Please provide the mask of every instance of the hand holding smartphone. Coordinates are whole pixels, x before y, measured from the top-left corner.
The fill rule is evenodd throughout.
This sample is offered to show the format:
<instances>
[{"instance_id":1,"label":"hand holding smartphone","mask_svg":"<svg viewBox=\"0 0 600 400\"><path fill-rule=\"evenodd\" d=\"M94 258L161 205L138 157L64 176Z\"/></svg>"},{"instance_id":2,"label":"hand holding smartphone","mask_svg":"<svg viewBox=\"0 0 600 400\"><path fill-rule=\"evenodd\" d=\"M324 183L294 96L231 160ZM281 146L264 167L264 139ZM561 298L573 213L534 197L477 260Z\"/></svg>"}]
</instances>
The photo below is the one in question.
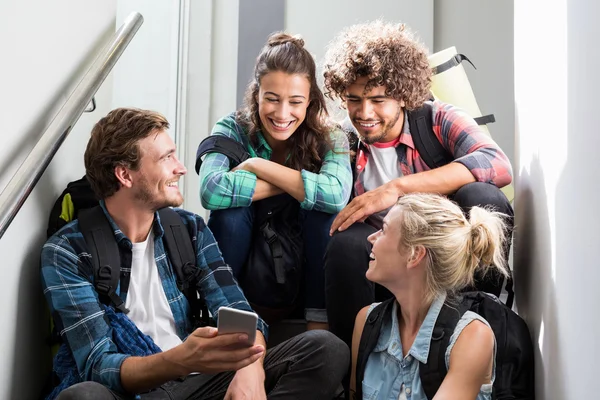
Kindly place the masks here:
<instances>
[{"instance_id":1,"label":"hand holding smartphone","mask_svg":"<svg viewBox=\"0 0 600 400\"><path fill-rule=\"evenodd\" d=\"M223 306L218 309L218 321L217 326L218 330L218 334L242 333L248 335L248 341L245 345L249 346L253 346L256 338L257 322L258 318L257 314L253 312L245 311Z\"/></svg>"}]
</instances>

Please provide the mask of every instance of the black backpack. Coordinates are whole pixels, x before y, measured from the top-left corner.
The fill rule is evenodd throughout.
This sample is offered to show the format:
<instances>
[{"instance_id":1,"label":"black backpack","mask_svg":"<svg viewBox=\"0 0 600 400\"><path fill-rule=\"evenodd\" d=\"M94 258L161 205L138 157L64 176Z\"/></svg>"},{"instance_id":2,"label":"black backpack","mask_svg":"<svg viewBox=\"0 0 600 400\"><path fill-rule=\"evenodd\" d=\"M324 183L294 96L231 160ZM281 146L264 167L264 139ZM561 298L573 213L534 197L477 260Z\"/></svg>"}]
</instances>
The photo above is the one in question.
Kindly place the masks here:
<instances>
[{"instance_id":1,"label":"black backpack","mask_svg":"<svg viewBox=\"0 0 600 400\"><path fill-rule=\"evenodd\" d=\"M115 293L119 283L129 285L129 275L121 277L120 270L120 257L114 233L85 175L79 180L71 182L56 201L49 218L47 233L49 237L73 219L77 219L92 258L95 288L104 304L114 306L116 310L127 313L123 300ZM207 306L197 288L197 283L200 278L200 271L196 266L196 255L191 239L196 233L189 232L178 214L168 206L158 211L164 231L164 241L166 251L175 273L178 288L186 297L190 305L191 313L191 321L194 328L208 325L210 321ZM55 328L50 342L59 342Z\"/></svg>"},{"instance_id":2,"label":"black backpack","mask_svg":"<svg viewBox=\"0 0 600 400\"><path fill-rule=\"evenodd\" d=\"M301 225L298 217L300 208L299 202L287 193L254 202L255 218L253 241L249 256L239 282L248 300L263 318L274 320L290 312L295 308L302 289L303 265L304 256ZM214 135L206 138L199 145L196 157L195 171L199 173L202 162L202 157L209 152L217 152L227 156L232 168L250 157L243 145L237 141L227 137Z\"/></svg>"},{"instance_id":3,"label":"black backpack","mask_svg":"<svg viewBox=\"0 0 600 400\"><path fill-rule=\"evenodd\" d=\"M419 373L424 391L428 399L433 399L447 373L445 353L457 324L464 313L469 310L481 315L490 325L496 337L496 370L492 398L498 400L534 400L534 363L533 346L528 328L524 320L493 296L480 292L467 292L460 295L458 305L445 303L440 312L433 331L427 363L419 365ZM390 318L394 297L381 303L372 310L365 323L359 346L356 370L356 386L357 398L362 398L362 382L367 361L378 340L383 321Z\"/></svg>"},{"instance_id":4,"label":"black backpack","mask_svg":"<svg viewBox=\"0 0 600 400\"><path fill-rule=\"evenodd\" d=\"M50 237L68 223L78 218L79 211L97 206L99 204L99 200L94 193L85 174L81 179L68 183L65 189L56 201L50 213L47 230L47 237Z\"/></svg>"}]
</instances>

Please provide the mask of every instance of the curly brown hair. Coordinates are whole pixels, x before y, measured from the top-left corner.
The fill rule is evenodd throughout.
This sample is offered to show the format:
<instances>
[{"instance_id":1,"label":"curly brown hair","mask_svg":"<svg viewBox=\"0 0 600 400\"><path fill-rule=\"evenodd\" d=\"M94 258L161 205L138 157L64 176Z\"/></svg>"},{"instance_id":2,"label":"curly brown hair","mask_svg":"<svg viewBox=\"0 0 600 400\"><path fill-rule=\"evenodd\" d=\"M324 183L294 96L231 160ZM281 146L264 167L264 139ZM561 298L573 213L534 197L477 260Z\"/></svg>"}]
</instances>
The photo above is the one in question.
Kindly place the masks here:
<instances>
[{"instance_id":1,"label":"curly brown hair","mask_svg":"<svg viewBox=\"0 0 600 400\"><path fill-rule=\"evenodd\" d=\"M132 108L119 108L109 112L106 116L96 123L92 130L84 156L86 174L91 186L98 198L104 199L109 197L119 190L120 184L115 175L115 167L124 166L132 170L138 170L141 157L138 142L152 134L169 128L169 124L165 117L156 112Z\"/></svg>"},{"instance_id":2,"label":"curly brown hair","mask_svg":"<svg viewBox=\"0 0 600 400\"><path fill-rule=\"evenodd\" d=\"M369 77L365 92L377 86L385 86L387 95L397 100L404 101L407 109L411 110L421 107L424 101L430 98L430 91L432 72L428 61L426 48L415 39L413 35L404 24L394 24L377 20L373 22L351 26L339 33L328 46L324 61L324 83L327 97L344 99L346 89L360 77Z\"/></svg>"},{"instance_id":3,"label":"curly brown hair","mask_svg":"<svg viewBox=\"0 0 600 400\"><path fill-rule=\"evenodd\" d=\"M259 115L258 96L261 79L268 73L278 71L290 74L302 74L310 81L309 103L305 119L288 140L292 151L286 162L286 166L298 170L305 169L312 172L317 172L322 164L322 158L327 151L333 148L329 135L333 127L329 122L324 95L319 88L316 79L316 65L313 57L304 47L304 40L300 37L278 32L271 35L258 56L256 62L253 77L247 88L242 108L237 111L236 119L248 130L248 135L253 144L258 145L257 131L261 130L261 123Z\"/></svg>"}]
</instances>

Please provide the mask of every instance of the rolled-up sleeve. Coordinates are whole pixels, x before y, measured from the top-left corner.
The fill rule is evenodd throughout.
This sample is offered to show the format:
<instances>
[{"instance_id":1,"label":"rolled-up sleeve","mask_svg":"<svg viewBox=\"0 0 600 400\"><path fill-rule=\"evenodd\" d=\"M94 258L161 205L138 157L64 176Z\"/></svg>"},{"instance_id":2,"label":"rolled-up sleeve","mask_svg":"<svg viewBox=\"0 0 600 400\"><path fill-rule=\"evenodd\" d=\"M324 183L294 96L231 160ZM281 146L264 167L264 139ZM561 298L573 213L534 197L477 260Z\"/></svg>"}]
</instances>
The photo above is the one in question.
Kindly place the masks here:
<instances>
[{"instance_id":1,"label":"rolled-up sleeve","mask_svg":"<svg viewBox=\"0 0 600 400\"><path fill-rule=\"evenodd\" d=\"M207 209L211 210L215 210L239 207L247 207L252 203L252 199L256 186L257 178L255 174L243 170L231 171L230 163L228 157L220 153L213 152L207 154L204 159L199 172L200 180L200 197L202 206ZM236 128L233 116L228 116L218 121L212 131L210 135L219 135L231 138L242 143L239 133Z\"/></svg>"},{"instance_id":2,"label":"rolled-up sleeve","mask_svg":"<svg viewBox=\"0 0 600 400\"><path fill-rule=\"evenodd\" d=\"M79 374L84 381L95 381L117 392L125 392L121 385L120 372L121 365L128 355L119 353L116 345L112 340L112 328L105 322L104 313L92 284L85 276L82 260L83 255L78 255L65 237L53 235L43 247L41 255L41 274L43 290L61 337L71 351Z\"/></svg>"},{"instance_id":3,"label":"rolled-up sleeve","mask_svg":"<svg viewBox=\"0 0 600 400\"><path fill-rule=\"evenodd\" d=\"M346 204L350 195L352 184L352 173L350 165L349 148L348 138L342 130L337 129L331 132L331 141L333 145L333 149L328 151L323 158L323 163L318 173L310 172L302 169L301 173L304 184L305 192L305 198L301 205L302 209L319 211L333 214L339 212Z\"/></svg>"},{"instance_id":4,"label":"rolled-up sleeve","mask_svg":"<svg viewBox=\"0 0 600 400\"><path fill-rule=\"evenodd\" d=\"M509 159L491 137L484 132L470 116L463 111L451 105L435 101L434 106L434 130L444 147L452 153L456 162L463 164L472 174L477 181L491 183L500 188L512 183L512 169Z\"/></svg>"}]
</instances>

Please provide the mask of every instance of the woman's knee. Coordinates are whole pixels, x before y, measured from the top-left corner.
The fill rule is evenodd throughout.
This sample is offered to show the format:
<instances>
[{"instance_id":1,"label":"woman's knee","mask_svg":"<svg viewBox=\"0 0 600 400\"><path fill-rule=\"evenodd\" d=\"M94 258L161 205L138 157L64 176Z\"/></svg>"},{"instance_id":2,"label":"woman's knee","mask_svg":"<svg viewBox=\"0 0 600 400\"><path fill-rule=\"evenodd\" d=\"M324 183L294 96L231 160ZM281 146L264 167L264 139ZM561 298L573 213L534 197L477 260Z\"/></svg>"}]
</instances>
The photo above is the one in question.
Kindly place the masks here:
<instances>
[{"instance_id":1,"label":"woman's knee","mask_svg":"<svg viewBox=\"0 0 600 400\"><path fill-rule=\"evenodd\" d=\"M337 214L331 214L322 212L314 211L301 210L301 217L303 228L304 236L307 240L316 237L320 240L328 242L330 237L329 233L331 225Z\"/></svg>"},{"instance_id":2,"label":"woman's knee","mask_svg":"<svg viewBox=\"0 0 600 400\"><path fill-rule=\"evenodd\" d=\"M233 208L211 211L208 222L208 225L211 231L232 230L237 230L245 226L251 228L253 220L252 207L237 207Z\"/></svg>"}]
</instances>

